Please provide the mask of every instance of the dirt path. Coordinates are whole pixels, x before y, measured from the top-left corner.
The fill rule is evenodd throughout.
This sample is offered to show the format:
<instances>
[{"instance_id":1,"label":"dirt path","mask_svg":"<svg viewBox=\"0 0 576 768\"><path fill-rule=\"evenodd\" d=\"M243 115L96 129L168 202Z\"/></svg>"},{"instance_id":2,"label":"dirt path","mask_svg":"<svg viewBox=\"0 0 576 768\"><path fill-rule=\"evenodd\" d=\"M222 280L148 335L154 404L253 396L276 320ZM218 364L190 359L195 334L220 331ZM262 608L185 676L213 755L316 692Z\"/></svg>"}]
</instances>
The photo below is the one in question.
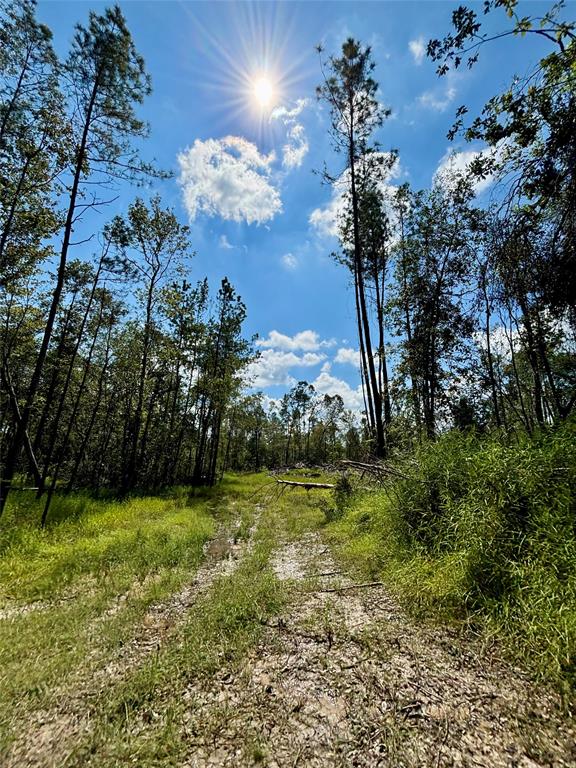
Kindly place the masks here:
<instances>
[{"instance_id":1,"label":"dirt path","mask_svg":"<svg viewBox=\"0 0 576 768\"><path fill-rule=\"evenodd\" d=\"M186 732L190 745L187 767L260 765L276 768L356 766L388 766L395 768L414 766L556 767L576 765L575 731L559 713L557 698L530 685L520 672L482 654L480 648L449 630L434 630L411 623L381 586L353 589L317 535L309 534L296 544L290 544L277 553L273 564L278 578L295 581L296 594L289 611L268 625L263 640L234 678L229 673L203 687L191 687L186 693L189 704Z\"/></svg>"},{"instance_id":2,"label":"dirt path","mask_svg":"<svg viewBox=\"0 0 576 768\"><path fill-rule=\"evenodd\" d=\"M215 676L193 678L186 688L169 692L183 705L184 715L177 723L178 742L185 744L186 756L175 764L189 768L266 766L270 768L418 767L523 768L576 766L576 732L560 711L557 696L533 686L520 672L487 655L478 643L450 629L435 629L411 622L380 584L359 588L344 574L317 533L306 533L299 541L288 543L275 552L271 565L289 595L288 609L265 624L262 638L238 666L222 667ZM91 697L148 661L152 654L174 640L190 609L219 575L231 575L254 544L255 525L246 541L239 541L234 525L206 546L206 559L190 582L165 601L152 606L132 635L132 640L113 655L73 675L55 696L50 710L36 712L33 721L22 725L21 736L13 746L6 767L66 765L77 744L95 728L90 712ZM123 609L124 596L108 608L107 616ZM142 720L133 733L126 732L124 739L135 736L148 726ZM96 754L94 765L118 765ZM146 761L145 766L166 764Z\"/></svg>"}]
</instances>

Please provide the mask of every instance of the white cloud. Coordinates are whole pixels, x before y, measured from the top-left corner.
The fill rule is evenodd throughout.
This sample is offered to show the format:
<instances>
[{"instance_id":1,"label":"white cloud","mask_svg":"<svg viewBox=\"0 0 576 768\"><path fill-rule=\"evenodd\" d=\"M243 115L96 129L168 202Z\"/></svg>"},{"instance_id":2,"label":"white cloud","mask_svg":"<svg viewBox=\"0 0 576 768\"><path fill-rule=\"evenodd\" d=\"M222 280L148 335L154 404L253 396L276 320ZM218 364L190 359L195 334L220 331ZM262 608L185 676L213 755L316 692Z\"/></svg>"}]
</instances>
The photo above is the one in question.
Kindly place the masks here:
<instances>
[{"instance_id":1,"label":"white cloud","mask_svg":"<svg viewBox=\"0 0 576 768\"><path fill-rule=\"evenodd\" d=\"M415 40L411 40L409 43L409 49L412 55L416 65L421 65L424 59L426 51L426 47L425 42L423 37L419 37L419 38Z\"/></svg>"},{"instance_id":2,"label":"white cloud","mask_svg":"<svg viewBox=\"0 0 576 768\"><path fill-rule=\"evenodd\" d=\"M450 183L458 180L459 177L466 175L472 162L477 158L494 159L497 163L504 159L506 145L502 142L495 147L489 147L479 150L471 150L454 151L448 148L439 163L433 175L433 182ZM480 194L495 182L495 175L491 174L483 179L478 179L474 182L473 187L476 194Z\"/></svg>"},{"instance_id":3,"label":"white cloud","mask_svg":"<svg viewBox=\"0 0 576 768\"><path fill-rule=\"evenodd\" d=\"M322 349L336 346L336 340L322 340L317 332L310 330L300 332L291 337L274 330L269 333L267 338L256 342L262 349L259 359L253 362L249 367L245 378L247 387L264 388L272 386L291 387L303 376L293 374L293 369L304 368L313 368L321 365L320 371L311 382L318 394L340 395L344 401L345 407L357 413L363 412L364 403L361 385L355 388L331 373L331 363ZM358 352L350 348L339 348L334 361L357 364Z\"/></svg>"},{"instance_id":4,"label":"white cloud","mask_svg":"<svg viewBox=\"0 0 576 768\"><path fill-rule=\"evenodd\" d=\"M323 238L335 238L339 236L339 222L346 206L346 195L349 173L347 169L335 182L332 187L332 195L329 202L320 207L313 210L309 217L309 223L319 236ZM388 170L381 182L380 187L385 196L391 190L392 186L389 182L393 179L401 177L403 172L400 162L396 160L392 167ZM390 157L389 153L379 153L387 159Z\"/></svg>"},{"instance_id":5,"label":"white cloud","mask_svg":"<svg viewBox=\"0 0 576 768\"><path fill-rule=\"evenodd\" d=\"M516 329L509 329L501 325L491 327L490 334L490 346L492 354L508 361L511 357L511 345L515 353L518 352L521 344L520 339L520 335ZM487 343L484 331L478 331L472 334L477 347L485 351L487 350Z\"/></svg>"},{"instance_id":6,"label":"white cloud","mask_svg":"<svg viewBox=\"0 0 576 768\"><path fill-rule=\"evenodd\" d=\"M282 151L283 157L282 162L283 166L289 169L300 167L304 158L309 150L309 146L304 127L297 119L302 112L310 103L310 99L298 99L294 108L290 110L283 106L278 107L272 111L270 120L281 120L283 124L287 127L287 143L283 146Z\"/></svg>"},{"instance_id":7,"label":"white cloud","mask_svg":"<svg viewBox=\"0 0 576 768\"><path fill-rule=\"evenodd\" d=\"M309 145L305 134L304 127L300 124L296 124L289 129L287 135L290 142L283 146L283 165L288 168L292 168L299 167L302 163L304 158L309 150Z\"/></svg>"},{"instance_id":8,"label":"white cloud","mask_svg":"<svg viewBox=\"0 0 576 768\"><path fill-rule=\"evenodd\" d=\"M261 154L254 144L240 137L229 136L222 139L196 140L193 146L178 155L180 170L179 182L182 188L185 207L191 220L201 213L213 216L217 215L226 220L260 224L270 220L283 209L280 196L270 179L271 166L275 159L273 151L268 155Z\"/></svg>"},{"instance_id":9,"label":"white cloud","mask_svg":"<svg viewBox=\"0 0 576 768\"><path fill-rule=\"evenodd\" d=\"M432 91L428 91L422 94L418 98L419 104L424 108L439 112L444 112L454 100L457 92L455 88L450 86L441 94Z\"/></svg>"},{"instance_id":10,"label":"white cloud","mask_svg":"<svg viewBox=\"0 0 576 768\"><path fill-rule=\"evenodd\" d=\"M271 114L271 119L282 119L287 122L295 120L311 102L310 99L304 98L296 100L296 106L290 110L283 106L279 106L274 109Z\"/></svg>"},{"instance_id":11,"label":"white cloud","mask_svg":"<svg viewBox=\"0 0 576 768\"><path fill-rule=\"evenodd\" d=\"M234 247L228 240L225 234L224 234L220 236L219 241L219 247L226 250L233 249Z\"/></svg>"},{"instance_id":12,"label":"white cloud","mask_svg":"<svg viewBox=\"0 0 576 768\"><path fill-rule=\"evenodd\" d=\"M319 349L334 346L335 340L321 340L318 333L311 330L307 330L297 333L292 337L282 334L275 330L271 330L268 335L268 338L258 340L257 345L264 348L274 348L282 350L291 351L301 350L302 351L315 351Z\"/></svg>"},{"instance_id":13,"label":"white cloud","mask_svg":"<svg viewBox=\"0 0 576 768\"><path fill-rule=\"evenodd\" d=\"M265 349L261 354L259 359L249 365L246 378L253 387L266 387L276 385L282 385L287 386L293 384L296 380L289 373L290 369L296 367L313 367L325 361L326 355L315 352L306 352L302 355L298 355L291 351L281 351L273 349Z\"/></svg>"},{"instance_id":14,"label":"white cloud","mask_svg":"<svg viewBox=\"0 0 576 768\"><path fill-rule=\"evenodd\" d=\"M298 260L296 256L289 252L283 255L281 259L282 264L286 269L291 271L296 270L299 264Z\"/></svg>"},{"instance_id":15,"label":"white cloud","mask_svg":"<svg viewBox=\"0 0 576 768\"><path fill-rule=\"evenodd\" d=\"M334 363L348 364L353 366L358 367L360 362L359 351L352 348L339 348L334 359Z\"/></svg>"},{"instance_id":16,"label":"white cloud","mask_svg":"<svg viewBox=\"0 0 576 768\"><path fill-rule=\"evenodd\" d=\"M336 394L341 396L346 408L358 412L363 411L364 407L364 403L361 386L354 389L346 382L331 375L328 370L322 370L318 377L312 383L316 391L320 394L328 394L332 396Z\"/></svg>"},{"instance_id":17,"label":"white cloud","mask_svg":"<svg viewBox=\"0 0 576 768\"><path fill-rule=\"evenodd\" d=\"M333 188L331 200L326 204L320 208L314 209L310 215L309 222L318 235L324 238L332 237L335 238L339 236L339 219L345 208L345 202L343 192L337 188Z\"/></svg>"}]
</instances>

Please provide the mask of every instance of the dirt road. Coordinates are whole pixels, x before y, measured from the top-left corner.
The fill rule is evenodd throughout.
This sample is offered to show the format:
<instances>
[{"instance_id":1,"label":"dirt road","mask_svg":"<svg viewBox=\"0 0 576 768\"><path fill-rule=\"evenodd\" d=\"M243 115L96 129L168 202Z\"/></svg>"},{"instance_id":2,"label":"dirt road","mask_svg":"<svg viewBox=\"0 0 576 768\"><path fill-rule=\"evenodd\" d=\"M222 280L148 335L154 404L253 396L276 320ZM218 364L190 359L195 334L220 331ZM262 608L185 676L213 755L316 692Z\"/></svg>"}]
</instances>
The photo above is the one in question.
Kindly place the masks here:
<instances>
[{"instance_id":1,"label":"dirt road","mask_svg":"<svg viewBox=\"0 0 576 768\"><path fill-rule=\"evenodd\" d=\"M9 768L28 766L228 766L238 768L257 765L279 768L386 767L394 768L439 767L531 768L576 766L576 733L569 716L561 710L559 695L531 683L520 670L510 667L468 633L416 623L408 618L381 583L359 584L338 564L315 526L292 536L275 534L275 520L257 511L247 535L240 539L234 522L206 547L206 559L189 583L165 602L151 606L127 645L119 645L113 656L87 663L68 677L47 708L39 709L18 731L5 764ZM251 611L253 598L247 593L259 579L274 594L279 610ZM220 617L206 624L205 615L222 599L227 607ZM107 610L122 611L126 595ZM213 663L205 661L217 644Z\"/></svg>"}]
</instances>

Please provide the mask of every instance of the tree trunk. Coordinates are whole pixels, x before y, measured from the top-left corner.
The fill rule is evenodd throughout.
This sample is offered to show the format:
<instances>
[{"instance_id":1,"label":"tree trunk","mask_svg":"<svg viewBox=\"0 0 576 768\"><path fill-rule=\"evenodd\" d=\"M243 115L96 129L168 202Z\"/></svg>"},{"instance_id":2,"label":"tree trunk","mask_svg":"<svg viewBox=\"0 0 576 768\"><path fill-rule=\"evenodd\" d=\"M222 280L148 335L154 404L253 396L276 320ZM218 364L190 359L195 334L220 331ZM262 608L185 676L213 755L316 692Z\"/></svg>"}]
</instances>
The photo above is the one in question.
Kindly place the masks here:
<instances>
[{"instance_id":1,"label":"tree trunk","mask_svg":"<svg viewBox=\"0 0 576 768\"><path fill-rule=\"evenodd\" d=\"M34 369L22 415L8 450L4 468L4 475L0 484L0 515L2 514L8 496L10 485L14 475L29 424L46 357L65 280L65 270L75 216L77 198L79 193L80 181L83 174L88 138L91 126L92 115L99 87L99 73L95 79L87 110L78 152L66 219L55 288L53 294L45 329Z\"/></svg>"}]
</instances>

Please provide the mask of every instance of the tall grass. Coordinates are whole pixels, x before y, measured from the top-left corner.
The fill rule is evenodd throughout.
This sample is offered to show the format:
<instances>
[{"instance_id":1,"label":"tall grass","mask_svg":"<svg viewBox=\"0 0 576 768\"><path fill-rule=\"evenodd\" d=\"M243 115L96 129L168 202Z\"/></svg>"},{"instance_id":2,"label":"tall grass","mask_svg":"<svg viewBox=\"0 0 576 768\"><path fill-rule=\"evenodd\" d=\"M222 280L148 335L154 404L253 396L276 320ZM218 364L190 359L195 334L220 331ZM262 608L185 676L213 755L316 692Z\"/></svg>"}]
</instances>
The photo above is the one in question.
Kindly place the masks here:
<instances>
[{"instance_id":1,"label":"tall grass","mask_svg":"<svg viewBox=\"0 0 576 768\"><path fill-rule=\"evenodd\" d=\"M58 498L54 500L54 514L50 526L45 530L40 530L37 523L40 504L33 497L22 495L8 507L0 529L0 599L31 600L47 597L54 598L86 576L101 581L112 578L120 581L141 578L164 567L180 565L193 565L200 560L203 544L213 531L214 523L200 503L190 503L180 495L169 499L151 497L135 498L121 502L96 500L84 495Z\"/></svg>"},{"instance_id":2,"label":"tall grass","mask_svg":"<svg viewBox=\"0 0 576 768\"><path fill-rule=\"evenodd\" d=\"M211 537L216 526L211 499L188 499L185 493L177 493L171 498L146 497L128 499L124 502L93 499L86 495L54 498L51 523L44 531L39 528L41 505L30 493L12 494L0 527L0 717L0 758L18 729L24 713L47 707L57 688L71 678L98 665L116 646L130 641L135 627L149 605L171 593L189 578L203 557L203 543Z\"/></svg>"},{"instance_id":3,"label":"tall grass","mask_svg":"<svg viewBox=\"0 0 576 768\"><path fill-rule=\"evenodd\" d=\"M452 432L433 444L424 445L398 467L403 475L382 490L356 499L329 528L347 555L368 572L382 574L413 607L468 620L505 639L516 656L527 662L537 674L567 687L576 688L576 427L572 422L557 431L511 445L495 440Z\"/></svg>"},{"instance_id":4,"label":"tall grass","mask_svg":"<svg viewBox=\"0 0 576 768\"><path fill-rule=\"evenodd\" d=\"M128 645L137 637L150 606L161 602L191 582L203 556L203 546L221 524L240 538L247 535L254 521L257 490L267 482L265 476L227 477L216 489L175 488L153 497L135 496L124 501L92 498L86 495L54 497L48 528L42 530L38 527L43 504L27 493L12 494L0 526L0 764L25 722L56 705L66 691L80 691L96 670L102 669L121 646ZM240 626L236 641L249 643L251 636L245 625L258 623L250 611L264 610L268 590L273 598L274 586L263 579L256 584L252 572L246 576L241 592L244 606L228 610L230 623ZM213 610L215 624L223 622Z\"/></svg>"}]
</instances>

